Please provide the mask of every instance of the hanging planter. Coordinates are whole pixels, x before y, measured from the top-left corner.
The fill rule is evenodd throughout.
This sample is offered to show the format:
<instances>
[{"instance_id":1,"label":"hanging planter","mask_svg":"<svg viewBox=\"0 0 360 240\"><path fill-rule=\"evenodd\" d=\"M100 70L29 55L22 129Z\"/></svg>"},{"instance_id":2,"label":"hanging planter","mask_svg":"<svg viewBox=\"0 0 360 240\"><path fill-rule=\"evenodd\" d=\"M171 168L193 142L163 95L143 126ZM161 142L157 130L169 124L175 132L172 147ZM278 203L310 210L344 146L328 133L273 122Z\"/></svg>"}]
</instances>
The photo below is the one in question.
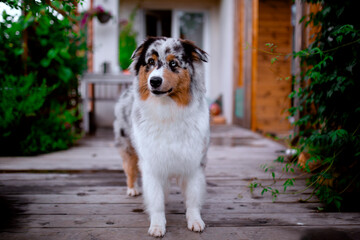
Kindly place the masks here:
<instances>
[{"instance_id":1,"label":"hanging planter","mask_svg":"<svg viewBox=\"0 0 360 240\"><path fill-rule=\"evenodd\" d=\"M106 11L100 6L97 7L89 10L84 13L80 26L82 27L86 24L88 20L90 20L95 17L97 17L98 21L102 24L104 24L108 22L112 17L111 13L107 11Z\"/></svg>"},{"instance_id":2,"label":"hanging planter","mask_svg":"<svg viewBox=\"0 0 360 240\"><path fill-rule=\"evenodd\" d=\"M108 22L112 17L110 13L106 12L101 12L97 14L97 18L100 22L101 23L103 24Z\"/></svg>"}]
</instances>

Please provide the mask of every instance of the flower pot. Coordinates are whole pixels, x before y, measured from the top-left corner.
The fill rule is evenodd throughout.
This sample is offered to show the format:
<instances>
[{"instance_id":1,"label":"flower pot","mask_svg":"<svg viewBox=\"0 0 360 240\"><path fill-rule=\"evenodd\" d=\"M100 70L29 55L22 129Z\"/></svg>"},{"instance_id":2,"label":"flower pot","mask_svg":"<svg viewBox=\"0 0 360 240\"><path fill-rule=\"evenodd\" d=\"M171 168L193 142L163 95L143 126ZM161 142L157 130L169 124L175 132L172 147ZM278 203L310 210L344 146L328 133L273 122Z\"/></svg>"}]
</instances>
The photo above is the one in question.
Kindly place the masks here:
<instances>
[{"instance_id":1,"label":"flower pot","mask_svg":"<svg viewBox=\"0 0 360 240\"><path fill-rule=\"evenodd\" d=\"M101 23L103 24L108 22L110 20L111 16L111 15L105 12L101 12L97 14L97 17L100 22Z\"/></svg>"}]
</instances>

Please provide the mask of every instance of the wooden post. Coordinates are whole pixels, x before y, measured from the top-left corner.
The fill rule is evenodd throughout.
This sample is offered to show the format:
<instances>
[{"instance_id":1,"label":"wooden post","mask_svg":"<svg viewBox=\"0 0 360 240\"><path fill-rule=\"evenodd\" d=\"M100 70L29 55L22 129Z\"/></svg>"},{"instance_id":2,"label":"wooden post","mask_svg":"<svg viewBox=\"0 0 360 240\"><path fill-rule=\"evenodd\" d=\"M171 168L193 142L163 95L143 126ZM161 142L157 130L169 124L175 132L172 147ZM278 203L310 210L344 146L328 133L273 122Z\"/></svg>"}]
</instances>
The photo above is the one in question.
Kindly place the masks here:
<instances>
[{"instance_id":1,"label":"wooden post","mask_svg":"<svg viewBox=\"0 0 360 240\"><path fill-rule=\"evenodd\" d=\"M253 131L256 130L256 99L257 77L257 70L258 72L257 66L258 44L258 40L259 18L259 0L253 0L252 9L252 57L251 72L252 78L251 76L252 81L251 90L251 128Z\"/></svg>"},{"instance_id":2,"label":"wooden post","mask_svg":"<svg viewBox=\"0 0 360 240\"><path fill-rule=\"evenodd\" d=\"M234 2L235 6L234 29L234 35L235 39L234 44L234 66L233 64L234 72L234 79L233 84L234 94L233 117L233 122L238 125L245 126L245 122L244 118L245 112L244 99L244 95L239 94L238 91L244 91L244 52L246 47L244 37L244 26L245 18L244 14L245 10L244 11L245 0L239 0Z\"/></svg>"},{"instance_id":3,"label":"wooden post","mask_svg":"<svg viewBox=\"0 0 360 240\"><path fill-rule=\"evenodd\" d=\"M95 85L93 84L88 84L90 85L86 86L88 88L86 92L90 95L85 97L91 99L88 103L89 105L84 106L84 108L90 110L88 111L84 111L91 115L90 116L86 116L88 119L90 128L88 132L93 133L95 130ZM93 64L93 39L94 35L93 24L93 19L90 19L88 23L87 36L87 43L88 51L87 55L88 61L87 60L88 71L89 73L93 73L94 69ZM90 0L90 9L93 9L94 5L94 0Z\"/></svg>"},{"instance_id":4,"label":"wooden post","mask_svg":"<svg viewBox=\"0 0 360 240\"><path fill-rule=\"evenodd\" d=\"M244 110L245 108L244 115L244 122L243 126L250 129L251 128L252 114L252 55L252 46L253 48L252 41L252 20L253 22L252 13L252 6L253 8L252 0L244 0L243 9L242 14L243 12L243 31L242 29L244 35L243 40L244 41L243 48L243 54L242 58L243 62L243 73L244 95Z\"/></svg>"},{"instance_id":5,"label":"wooden post","mask_svg":"<svg viewBox=\"0 0 360 240\"><path fill-rule=\"evenodd\" d=\"M235 67L237 75L237 86L239 87L243 87L244 83L243 58L245 46L244 41L244 24L245 19L244 14L244 0L240 0L235 2L237 11L236 10L236 15L235 20L236 18L235 24L235 28L236 26L235 32L237 40L237 47L236 52L238 53L237 58L235 62Z\"/></svg>"},{"instance_id":6,"label":"wooden post","mask_svg":"<svg viewBox=\"0 0 360 240\"><path fill-rule=\"evenodd\" d=\"M304 24L299 22L300 21L304 14L304 5L301 0L297 0L295 1L296 7L296 13L294 41L294 51L297 52L303 49L304 41L303 37L304 29ZM295 80L294 87L294 91L298 91L301 86L301 65L300 60L298 57L294 59L294 70L295 68L294 75ZM294 107L298 107L300 105L299 98L295 96L294 101ZM300 130L298 126L295 126L294 131L294 135L298 135L296 134L300 132L298 131ZM294 117L295 121L299 120L300 116L299 112L297 112Z\"/></svg>"}]
</instances>

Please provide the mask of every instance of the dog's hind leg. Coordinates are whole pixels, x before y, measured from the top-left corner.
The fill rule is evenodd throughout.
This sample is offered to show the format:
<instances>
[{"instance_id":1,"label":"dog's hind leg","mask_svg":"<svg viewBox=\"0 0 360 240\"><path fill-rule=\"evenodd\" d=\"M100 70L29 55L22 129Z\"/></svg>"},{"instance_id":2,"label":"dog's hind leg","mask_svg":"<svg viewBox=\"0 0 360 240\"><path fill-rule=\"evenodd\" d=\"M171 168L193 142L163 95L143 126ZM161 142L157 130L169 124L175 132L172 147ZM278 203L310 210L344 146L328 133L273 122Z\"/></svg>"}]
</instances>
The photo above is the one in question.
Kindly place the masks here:
<instances>
[{"instance_id":1,"label":"dog's hind leg","mask_svg":"<svg viewBox=\"0 0 360 240\"><path fill-rule=\"evenodd\" d=\"M204 174L203 169L199 168L192 176L188 176L185 180L183 178L182 187L185 198L186 204L186 213L187 225L188 229L197 232L201 232L205 229L205 224L201 217L200 211L202 204L205 192L206 187L206 183Z\"/></svg>"},{"instance_id":2,"label":"dog's hind leg","mask_svg":"<svg viewBox=\"0 0 360 240\"><path fill-rule=\"evenodd\" d=\"M138 157L135 150L132 146L129 146L125 148L120 148L120 154L122 158L123 162L123 167L126 174L127 180L127 195L132 196L136 196L140 194L137 183L137 178L139 173L138 162Z\"/></svg>"}]
</instances>

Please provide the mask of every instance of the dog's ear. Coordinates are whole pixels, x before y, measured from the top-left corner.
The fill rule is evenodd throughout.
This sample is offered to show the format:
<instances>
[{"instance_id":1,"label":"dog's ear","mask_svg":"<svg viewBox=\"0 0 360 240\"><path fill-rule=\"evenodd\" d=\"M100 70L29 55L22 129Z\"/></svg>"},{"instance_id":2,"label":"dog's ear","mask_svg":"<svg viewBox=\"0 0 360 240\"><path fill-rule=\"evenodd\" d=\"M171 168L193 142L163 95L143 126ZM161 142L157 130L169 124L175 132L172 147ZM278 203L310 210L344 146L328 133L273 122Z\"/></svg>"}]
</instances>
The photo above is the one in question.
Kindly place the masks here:
<instances>
[{"instance_id":1,"label":"dog's ear","mask_svg":"<svg viewBox=\"0 0 360 240\"><path fill-rule=\"evenodd\" d=\"M201 61L206 62L208 61L208 54L204 51L195 45L194 42L187 40L180 40L181 43L184 49L186 54L190 57L192 61L199 62Z\"/></svg>"},{"instance_id":2,"label":"dog's ear","mask_svg":"<svg viewBox=\"0 0 360 240\"><path fill-rule=\"evenodd\" d=\"M131 57L132 62L130 66L130 70L137 75L138 75L139 70L141 65L140 59L144 49L144 41L140 46L139 45L133 53Z\"/></svg>"},{"instance_id":3,"label":"dog's ear","mask_svg":"<svg viewBox=\"0 0 360 240\"><path fill-rule=\"evenodd\" d=\"M144 41L140 46L139 45L133 53L131 57L131 58L133 61L137 58L139 58L143 50L144 45Z\"/></svg>"},{"instance_id":4,"label":"dog's ear","mask_svg":"<svg viewBox=\"0 0 360 240\"><path fill-rule=\"evenodd\" d=\"M130 69L137 75L138 75L140 67L144 65L146 65L145 58L146 52L149 47L153 42L157 40L158 39L154 37L150 37L146 39L145 39L142 44L139 45L133 53L131 57L131 58L133 61L131 65L130 64Z\"/></svg>"}]
</instances>

